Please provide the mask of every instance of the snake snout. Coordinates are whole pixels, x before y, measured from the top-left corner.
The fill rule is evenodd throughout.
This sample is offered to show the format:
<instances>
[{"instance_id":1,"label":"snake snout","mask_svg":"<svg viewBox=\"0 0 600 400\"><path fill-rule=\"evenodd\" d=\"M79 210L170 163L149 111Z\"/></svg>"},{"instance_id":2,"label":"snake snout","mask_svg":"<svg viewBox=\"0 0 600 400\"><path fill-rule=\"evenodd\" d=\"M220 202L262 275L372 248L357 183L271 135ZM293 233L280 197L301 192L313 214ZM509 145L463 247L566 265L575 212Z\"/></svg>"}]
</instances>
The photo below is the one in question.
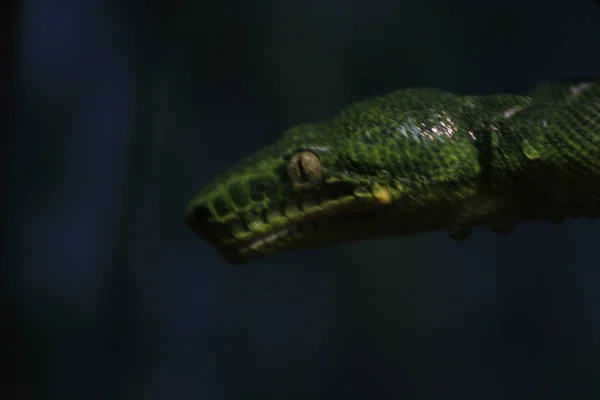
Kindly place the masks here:
<instances>
[{"instance_id":1,"label":"snake snout","mask_svg":"<svg viewBox=\"0 0 600 400\"><path fill-rule=\"evenodd\" d=\"M185 217L186 225L201 238L216 248L227 261L233 265L245 263L250 258L249 255L244 256L237 251L237 245L223 242L223 237L227 237L231 236L227 226L215 220L213 215L207 206L201 204L188 208Z\"/></svg>"},{"instance_id":2,"label":"snake snout","mask_svg":"<svg viewBox=\"0 0 600 400\"><path fill-rule=\"evenodd\" d=\"M210 220L211 214L209 209L205 206L201 205L198 205L190 208L186 211L185 220L186 225L203 239L208 241L212 243L214 239L214 233L211 233L211 226L212 224Z\"/></svg>"}]
</instances>

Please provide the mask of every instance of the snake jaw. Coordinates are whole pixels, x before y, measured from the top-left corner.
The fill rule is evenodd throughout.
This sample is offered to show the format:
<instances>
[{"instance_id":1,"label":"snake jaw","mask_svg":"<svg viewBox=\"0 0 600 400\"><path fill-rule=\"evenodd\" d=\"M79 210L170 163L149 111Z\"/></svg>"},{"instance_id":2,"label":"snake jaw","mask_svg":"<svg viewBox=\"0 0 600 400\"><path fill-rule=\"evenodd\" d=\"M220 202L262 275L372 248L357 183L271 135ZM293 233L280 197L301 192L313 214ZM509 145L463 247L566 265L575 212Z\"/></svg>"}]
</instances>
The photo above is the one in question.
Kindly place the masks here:
<instances>
[{"instance_id":1,"label":"snake jaw","mask_svg":"<svg viewBox=\"0 0 600 400\"><path fill-rule=\"evenodd\" d=\"M276 220L268 218L270 214L266 209L261 213L264 217L243 223L243 218L238 216L228 222L219 221L205 204L190 204L185 219L188 227L217 249L228 262L235 265L240 265L269 254L306 247L324 246L341 240L348 241L374 236L385 230L384 226L393 220L388 217L394 213L392 206L394 197L398 194L387 186L374 185L368 190L365 186L336 189L337 197L328 196L315 203L315 196L310 196L311 202L296 198L290 204L301 204L293 207L273 206L271 208L285 210L277 214L281 217Z\"/></svg>"}]
</instances>

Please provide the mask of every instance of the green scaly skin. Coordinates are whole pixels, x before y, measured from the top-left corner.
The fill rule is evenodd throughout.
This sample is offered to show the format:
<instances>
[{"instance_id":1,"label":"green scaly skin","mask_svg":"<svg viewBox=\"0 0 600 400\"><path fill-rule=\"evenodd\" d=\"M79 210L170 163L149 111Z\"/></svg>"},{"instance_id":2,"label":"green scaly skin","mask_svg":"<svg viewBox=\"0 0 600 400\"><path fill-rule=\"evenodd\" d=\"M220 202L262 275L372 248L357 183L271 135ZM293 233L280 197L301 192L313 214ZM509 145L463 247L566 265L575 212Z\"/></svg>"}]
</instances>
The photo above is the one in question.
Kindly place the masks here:
<instances>
[{"instance_id":1,"label":"green scaly skin","mask_svg":"<svg viewBox=\"0 0 600 400\"><path fill-rule=\"evenodd\" d=\"M289 129L278 142L259 151L216 178L188 203L186 222L191 229L217 248L230 263L240 264L270 253L374 237L446 230L456 239L466 238L474 226L488 226L499 232L508 232L518 222L538 220L558 222L570 217L600 217L600 82L542 84L529 96L508 95L460 96L434 89L406 89L351 105L328 122L300 125ZM285 168L293 155L300 151L312 151L321 163L322 176L319 182L302 188L294 187Z\"/></svg>"}]
</instances>

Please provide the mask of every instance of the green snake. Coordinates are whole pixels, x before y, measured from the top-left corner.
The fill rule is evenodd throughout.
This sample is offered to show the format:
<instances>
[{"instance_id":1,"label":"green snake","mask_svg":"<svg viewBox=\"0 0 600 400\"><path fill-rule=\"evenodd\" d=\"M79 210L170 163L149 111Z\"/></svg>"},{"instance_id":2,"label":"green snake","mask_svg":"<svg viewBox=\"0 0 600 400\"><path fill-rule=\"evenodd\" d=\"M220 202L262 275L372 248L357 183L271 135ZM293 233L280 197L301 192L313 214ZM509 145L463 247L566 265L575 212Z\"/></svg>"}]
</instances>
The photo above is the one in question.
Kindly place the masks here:
<instances>
[{"instance_id":1,"label":"green snake","mask_svg":"<svg viewBox=\"0 0 600 400\"><path fill-rule=\"evenodd\" d=\"M527 96L504 94L480 96L456 95L432 88L408 88L348 106L329 121L292 127L276 143L260 150L217 177L192 199L186 210L186 224L216 248L231 264L242 264L265 255L295 249L376 237L446 230L457 241L468 237L473 227L488 226L496 232L509 232L520 222L542 220L559 223L566 218L596 218L600 216L600 80L543 84Z\"/></svg>"}]
</instances>

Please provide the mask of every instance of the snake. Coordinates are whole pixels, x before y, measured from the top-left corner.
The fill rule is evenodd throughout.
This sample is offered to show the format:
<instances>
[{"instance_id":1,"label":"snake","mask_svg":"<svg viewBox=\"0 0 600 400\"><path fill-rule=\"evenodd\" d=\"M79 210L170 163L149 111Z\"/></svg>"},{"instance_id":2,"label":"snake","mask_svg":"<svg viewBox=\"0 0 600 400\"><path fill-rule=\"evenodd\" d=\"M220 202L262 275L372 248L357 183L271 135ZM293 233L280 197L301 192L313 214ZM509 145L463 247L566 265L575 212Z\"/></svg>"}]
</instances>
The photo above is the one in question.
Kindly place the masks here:
<instances>
[{"instance_id":1,"label":"snake","mask_svg":"<svg viewBox=\"0 0 600 400\"><path fill-rule=\"evenodd\" d=\"M190 200L185 210L185 224L215 249L230 264L241 265L265 256L281 252L374 238L446 231L453 241L467 240L475 227L486 227L500 234L511 233L516 225L530 221L546 221L557 225L570 218L600 218L600 79L579 79L566 81L542 83L526 94L459 95L428 87L406 88L351 104L326 121L300 124L287 129L276 142L257 151L215 177Z\"/></svg>"}]
</instances>

